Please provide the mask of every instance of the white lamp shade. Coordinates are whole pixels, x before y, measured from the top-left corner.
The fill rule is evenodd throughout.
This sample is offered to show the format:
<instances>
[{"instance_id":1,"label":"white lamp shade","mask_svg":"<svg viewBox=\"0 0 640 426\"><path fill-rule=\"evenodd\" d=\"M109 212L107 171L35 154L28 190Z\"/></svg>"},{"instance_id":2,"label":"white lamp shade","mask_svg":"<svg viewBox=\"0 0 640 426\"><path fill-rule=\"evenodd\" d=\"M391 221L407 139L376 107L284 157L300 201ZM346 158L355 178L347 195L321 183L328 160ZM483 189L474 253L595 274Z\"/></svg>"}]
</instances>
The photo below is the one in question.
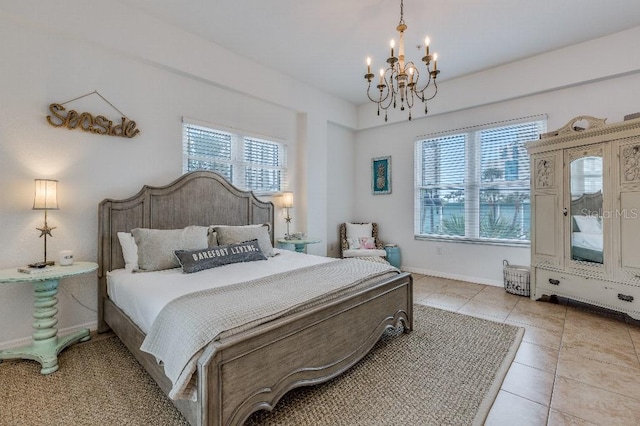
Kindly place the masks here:
<instances>
[{"instance_id":1,"label":"white lamp shade","mask_svg":"<svg viewBox=\"0 0 640 426\"><path fill-rule=\"evenodd\" d=\"M59 210L57 196L57 180L35 179L35 192L33 210Z\"/></svg>"},{"instance_id":2,"label":"white lamp shade","mask_svg":"<svg viewBox=\"0 0 640 426\"><path fill-rule=\"evenodd\" d=\"M285 191L282 195L282 207L285 208L293 208L293 192L289 191Z\"/></svg>"}]
</instances>

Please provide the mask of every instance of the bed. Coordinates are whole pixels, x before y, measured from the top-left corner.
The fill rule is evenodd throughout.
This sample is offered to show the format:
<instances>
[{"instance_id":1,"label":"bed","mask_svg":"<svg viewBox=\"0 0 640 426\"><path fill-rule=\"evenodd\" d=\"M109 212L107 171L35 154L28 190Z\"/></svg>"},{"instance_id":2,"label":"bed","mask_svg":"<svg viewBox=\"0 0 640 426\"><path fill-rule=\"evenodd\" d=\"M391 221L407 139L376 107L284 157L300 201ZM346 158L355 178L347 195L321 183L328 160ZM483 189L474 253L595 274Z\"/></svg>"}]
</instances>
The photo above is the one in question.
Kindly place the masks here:
<instances>
[{"instance_id":1,"label":"bed","mask_svg":"<svg viewBox=\"0 0 640 426\"><path fill-rule=\"evenodd\" d=\"M410 274L401 273L379 279L370 285L209 343L199 355L194 377L197 400L181 399L171 400L192 425L227 425L242 424L253 412L263 409L270 410L286 392L296 387L321 383L339 375L360 360L373 346L386 329L402 325L405 332L410 332L413 326L412 299L412 280ZM134 227L171 230L192 226L269 224L269 237L273 244L274 207L272 203L259 201L252 193L239 190L215 173L200 171L186 174L169 184L161 187L144 186L136 195L123 200L107 199L99 204L98 293L98 332L105 332L111 329L120 339L167 395L171 392L172 383L154 357L140 348L146 336L142 328L110 299L107 289L107 276L125 267L117 232L130 232Z\"/></svg>"},{"instance_id":2,"label":"bed","mask_svg":"<svg viewBox=\"0 0 640 426\"><path fill-rule=\"evenodd\" d=\"M572 258L579 261L599 263L603 263L603 233L601 212L602 210L602 191L593 193L585 194L571 201L572 225L571 248Z\"/></svg>"}]
</instances>

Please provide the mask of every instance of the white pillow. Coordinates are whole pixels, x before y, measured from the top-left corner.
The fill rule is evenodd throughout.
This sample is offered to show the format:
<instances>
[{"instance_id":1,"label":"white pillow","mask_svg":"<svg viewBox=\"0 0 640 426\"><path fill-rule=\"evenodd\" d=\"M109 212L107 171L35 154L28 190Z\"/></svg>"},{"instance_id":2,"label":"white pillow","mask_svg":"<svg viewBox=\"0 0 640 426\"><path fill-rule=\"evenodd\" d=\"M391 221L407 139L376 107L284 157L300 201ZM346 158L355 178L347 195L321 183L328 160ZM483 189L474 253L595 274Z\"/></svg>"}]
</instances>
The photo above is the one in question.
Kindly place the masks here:
<instances>
[{"instance_id":1,"label":"white pillow","mask_svg":"<svg viewBox=\"0 0 640 426\"><path fill-rule=\"evenodd\" d=\"M575 221L580 231L580 232L591 233L602 233L602 222L598 216L582 215L573 215Z\"/></svg>"},{"instance_id":2,"label":"white pillow","mask_svg":"<svg viewBox=\"0 0 640 426\"><path fill-rule=\"evenodd\" d=\"M353 250L360 249L360 239L358 238L347 238L347 239L349 250Z\"/></svg>"},{"instance_id":3,"label":"white pillow","mask_svg":"<svg viewBox=\"0 0 640 426\"><path fill-rule=\"evenodd\" d=\"M346 237L349 238L372 237L373 228L372 223L357 224L351 223L346 223Z\"/></svg>"},{"instance_id":4,"label":"white pillow","mask_svg":"<svg viewBox=\"0 0 640 426\"><path fill-rule=\"evenodd\" d=\"M132 234L127 232L118 232L117 234L121 247L125 264L125 270L131 270L138 269L138 249L134 238Z\"/></svg>"}]
</instances>

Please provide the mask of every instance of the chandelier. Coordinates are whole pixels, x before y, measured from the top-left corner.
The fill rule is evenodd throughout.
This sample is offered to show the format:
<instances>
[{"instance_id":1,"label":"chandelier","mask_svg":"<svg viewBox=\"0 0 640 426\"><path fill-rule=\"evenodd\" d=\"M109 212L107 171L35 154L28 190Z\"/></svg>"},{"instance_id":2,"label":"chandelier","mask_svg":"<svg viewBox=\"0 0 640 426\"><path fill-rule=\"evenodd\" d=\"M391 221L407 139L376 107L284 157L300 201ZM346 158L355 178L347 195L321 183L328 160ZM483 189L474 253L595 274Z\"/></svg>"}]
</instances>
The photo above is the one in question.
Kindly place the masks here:
<instances>
[{"instance_id":1,"label":"chandelier","mask_svg":"<svg viewBox=\"0 0 640 426\"><path fill-rule=\"evenodd\" d=\"M381 109L385 111L385 123L387 119L387 110L391 105L394 109L399 102L401 111L405 111L405 104L408 109L408 119L411 120L411 110L416 99L422 101L425 106L425 114L428 114L427 102L435 97L437 93L436 77L440 72L437 68L437 54L430 55L429 50L429 37L424 40L425 55L422 59L426 67L426 73L428 77L426 83L420 82L420 73L414 62L405 62L404 39L404 32L407 28L403 18L403 0L400 1L400 20L396 29L399 33L399 42L398 57L394 56L395 40L390 41L391 54L387 61L389 67L380 69L380 78L377 87L379 93L374 92L373 98L371 92L371 84L374 76L371 72L371 58L367 58L367 73L364 77L368 82L367 95L370 100L378 105L378 116ZM433 62L433 68L429 67Z\"/></svg>"}]
</instances>

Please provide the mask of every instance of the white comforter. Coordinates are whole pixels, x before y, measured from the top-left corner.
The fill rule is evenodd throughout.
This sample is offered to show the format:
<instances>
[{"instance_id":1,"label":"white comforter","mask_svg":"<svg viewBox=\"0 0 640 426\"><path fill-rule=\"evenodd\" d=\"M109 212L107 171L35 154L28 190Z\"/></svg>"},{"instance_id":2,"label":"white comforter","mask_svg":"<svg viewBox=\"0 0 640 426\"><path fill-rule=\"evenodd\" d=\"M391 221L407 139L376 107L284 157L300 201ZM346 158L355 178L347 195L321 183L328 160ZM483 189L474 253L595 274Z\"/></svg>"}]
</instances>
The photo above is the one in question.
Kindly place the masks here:
<instances>
[{"instance_id":1,"label":"white comforter","mask_svg":"<svg viewBox=\"0 0 640 426\"><path fill-rule=\"evenodd\" d=\"M579 247L599 251L603 251L603 240L602 233L573 232L573 237L572 246Z\"/></svg>"},{"instance_id":2,"label":"white comforter","mask_svg":"<svg viewBox=\"0 0 640 426\"><path fill-rule=\"evenodd\" d=\"M193 292L247 281L308 266L334 261L335 259L298 253L290 251L275 249L277 255L265 261L258 261L247 263L239 263L211 269L192 274L183 274L181 268L155 272L135 273L122 269L108 272L107 287L110 299L147 334L156 318L165 305L175 298Z\"/></svg>"}]
</instances>

